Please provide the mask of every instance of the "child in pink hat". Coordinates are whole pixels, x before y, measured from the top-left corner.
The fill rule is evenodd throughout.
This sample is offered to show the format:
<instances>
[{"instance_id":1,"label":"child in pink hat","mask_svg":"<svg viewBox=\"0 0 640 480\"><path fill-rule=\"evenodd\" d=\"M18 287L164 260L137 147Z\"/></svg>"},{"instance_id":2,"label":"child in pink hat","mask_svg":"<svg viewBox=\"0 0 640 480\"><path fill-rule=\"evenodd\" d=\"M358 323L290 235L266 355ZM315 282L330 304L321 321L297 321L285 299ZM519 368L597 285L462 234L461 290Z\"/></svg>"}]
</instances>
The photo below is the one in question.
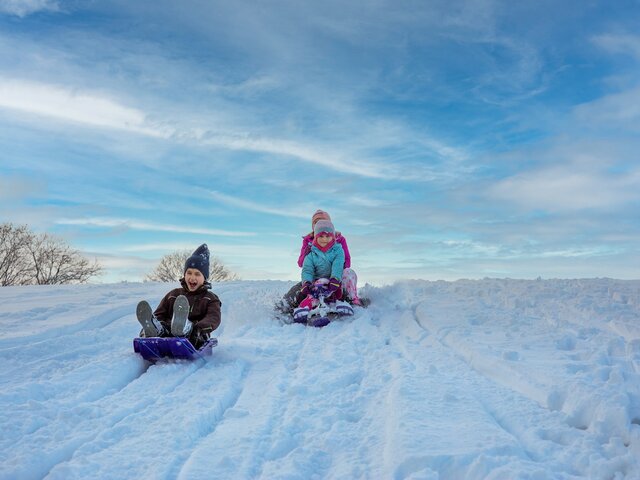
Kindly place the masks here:
<instances>
[{"instance_id":1,"label":"child in pink hat","mask_svg":"<svg viewBox=\"0 0 640 480\"><path fill-rule=\"evenodd\" d=\"M346 239L341 233L336 231L334 234L335 243L341 246L344 253L344 260L342 276L341 287L345 292L348 300L355 305L362 305L357 293L357 276L355 272L351 267L351 259ZM311 251L315 239L314 230L318 221L324 221L331 222L331 218L328 212L319 209L314 212L311 221L311 232L302 237L302 244L298 261L298 266L302 269L305 259ZM284 298L283 310L290 310L299 305L301 301L305 299L306 295L302 291L302 283L300 282L291 288Z\"/></svg>"}]
</instances>

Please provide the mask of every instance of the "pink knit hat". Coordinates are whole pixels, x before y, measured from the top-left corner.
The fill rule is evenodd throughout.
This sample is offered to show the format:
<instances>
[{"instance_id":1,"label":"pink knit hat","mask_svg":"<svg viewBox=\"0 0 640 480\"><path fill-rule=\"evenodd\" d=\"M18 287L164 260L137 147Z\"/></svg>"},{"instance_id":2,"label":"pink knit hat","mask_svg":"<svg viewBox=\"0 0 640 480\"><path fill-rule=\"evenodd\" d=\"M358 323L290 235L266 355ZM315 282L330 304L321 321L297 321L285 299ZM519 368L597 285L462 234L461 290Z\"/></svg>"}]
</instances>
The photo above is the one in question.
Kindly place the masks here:
<instances>
[{"instance_id":1,"label":"pink knit hat","mask_svg":"<svg viewBox=\"0 0 640 480\"><path fill-rule=\"evenodd\" d=\"M313 214L312 219L312 229L313 229L317 221L321 219L331 221L330 215L326 212L322 210L319 209Z\"/></svg>"},{"instance_id":2,"label":"pink knit hat","mask_svg":"<svg viewBox=\"0 0 640 480\"><path fill-rule=\"evenodd\" d=\"M319 219L316 223L314 227L314 235L317 236L321 233L330 233L331 235L335 235L335 230L334 226L331 221L323 219Z\"/></svg>"}]
</instances>

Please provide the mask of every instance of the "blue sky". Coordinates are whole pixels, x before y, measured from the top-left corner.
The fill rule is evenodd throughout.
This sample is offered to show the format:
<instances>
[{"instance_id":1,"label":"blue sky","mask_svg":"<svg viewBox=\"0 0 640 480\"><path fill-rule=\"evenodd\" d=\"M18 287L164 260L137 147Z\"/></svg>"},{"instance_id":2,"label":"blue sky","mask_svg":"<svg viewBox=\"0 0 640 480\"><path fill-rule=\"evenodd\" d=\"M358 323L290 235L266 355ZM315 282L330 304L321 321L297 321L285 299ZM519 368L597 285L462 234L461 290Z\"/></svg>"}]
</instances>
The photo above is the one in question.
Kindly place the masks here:
<instances>
[{"instance_id":1,"label":"blue sky","mask_svg":"<svg viewBox=\"0 0 640 480\"><path fill-rule=\"evenodd\" d=\"M107 268L100 281L141 280L165 253L208 243L213 253L244 279L296 279L300 237L310 230L310 217L318 207L328 211L347 239L361 283L383 284L402 278L446 279L494 277L530 278L637 277L640 270L640 17L639 1L322 1L126 1L0 0L0 220L29 225L36 231L57 233Z\"/></svg>"}]
</instances>

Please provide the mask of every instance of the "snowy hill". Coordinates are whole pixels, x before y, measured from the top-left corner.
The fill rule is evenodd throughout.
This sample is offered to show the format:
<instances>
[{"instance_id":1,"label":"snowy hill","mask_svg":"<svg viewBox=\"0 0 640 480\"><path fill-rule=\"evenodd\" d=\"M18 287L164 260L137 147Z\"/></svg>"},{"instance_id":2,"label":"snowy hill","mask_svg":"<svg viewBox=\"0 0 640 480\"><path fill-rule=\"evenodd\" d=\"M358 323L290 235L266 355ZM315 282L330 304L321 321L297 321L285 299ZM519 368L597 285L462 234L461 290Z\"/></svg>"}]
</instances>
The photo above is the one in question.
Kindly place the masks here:
<instances>
[{"instance_id":1,"label":"snowy hill","mask_svg":"<svg viewBox=\"0 0 640 480\"><path fill-rule=\"evenodd\" d=\"M208 361L147 364L132 352L131 340L139 331L134 312L138 299L147 298L154 307L170 285L152 284L46 287L6 287L0 289L0 414L1 418L0 469L1 479L122 479L126 478L171 479L215 478L222 479L355 479L639 479L640 471L640 282L604 279L527 281L486 279L479 281L435 282L404 282L381 288L365 287L365 293L373 302L367 310L358 309L355 318L320 329L281 325L273 316L272 305L292 284L284 281L242 282L213 285L223 304L223 324L217 333L220 343Z\"/></svg>"}]
</instances>

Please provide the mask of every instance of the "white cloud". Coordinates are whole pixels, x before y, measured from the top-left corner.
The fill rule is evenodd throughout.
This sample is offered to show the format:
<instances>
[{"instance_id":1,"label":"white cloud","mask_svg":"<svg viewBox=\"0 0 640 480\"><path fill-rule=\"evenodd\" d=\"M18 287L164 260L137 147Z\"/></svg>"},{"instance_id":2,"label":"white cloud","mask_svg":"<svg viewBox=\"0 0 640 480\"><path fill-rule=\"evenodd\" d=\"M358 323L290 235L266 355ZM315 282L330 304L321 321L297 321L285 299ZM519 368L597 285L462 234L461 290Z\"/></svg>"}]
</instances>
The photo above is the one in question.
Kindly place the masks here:
<instances>
[{"instance_id":1,"label":"white cloud","mask_svg":"<svg viewBox=\"0 0 640 480\"><path fill-rule=\"evenodd\" d=\"M308 218L308 213L296 210L284 210L283 208L273 207L228 195L215 191L209 191L208 193L219 202L229 205L252 211L287 217L298 218Z\"/></svg>"},{"instance_id":2,"label":"white cloud","mask_svg":"<svg viewBox=\"0 0 640 480\"><path fill-rule=\"evenodd\" d=\"M83 124L87 126L123 130L154 137L165 138L173 134L171 130L148 125L145 114L140 110L122 105L110 99L95 93L86 93L66 87L28 81L0 78L0 107L21 111L27 113Z\"/></svg>"},{"instance_id":3,"label":"white cloud","mask_svg":"<svg viewBox=\"0 0 640 480\"><path fill-rule=\"evenodd\" d=\"M383 179L388 177L399 178L403 176L398 173L374 163L360 161L350 156L336 152L308 146L301 142L265 137L252 137L244 135L233 136L212 134L207 138L202 140L203 144L213 145L236 150L252 151L294 157L305 162L326 167L334 171L366 177Z\"/></svg>"},{"instance_id":4,"label":"white cloud","mask_svg":"<svg viewBox=\"0 0 640 480\"><path fill-rule=\"evenodd\" d=\"M580 171L580 165L565 165L518 174L499 182L490 188L490 195L497 199L515 203L530 209L539 209L551 212L563 212L587 209L604 209L621 206L631 202L640 201L640 169L624 174L615 174L593 171Z\"/></svg>"},{"instance_id":5,"label":"white cloud","mask_svg":"<svg viewBox=\"0 0 640 480\"><path fill-rule=\"evenodd\" d=\"M24 17L30 14L40 11L58 11L59 9L58 1L54 0L0 0L0 13L6 13L15 15L19 17Z\"/></svg>"},{"instance_id":6,"label":"white cloud","mask_svg":"<svg viewBox=\"0 0 640 480\"><path fill-rule=\"evenodd\" d=\"M604 34L593 37L593 42L601 48L611 53L629 54L640 60L640 36L627 34Z\"/></svg>"},{"instance_id":7,"label":"white cloud","mask_svg":"<svg viewBox=\"0 0 640 480\"><path fill-rule=\"evenodd\" d=\"M259 75L255 77L250 77L246 80L238 83L225 85L212 83L208 87L212 92L227 96L249 98L272 90L276 90L282 88L282 85L273 77L263 75Z\"/></svg>"},{"instance_id":8,"label":"white cloud","mask_svg":"<svg viewBox=\"0 0 640 480\"><path fill-rule=\"evenodd\" d=\"M118 248L117 250L122 252L139 253L157 253L170 252L180 250L193 250L194 248L193 242L184 241L185 242L150 243L130 245Z\"/></svg>"},{"instance_id":9,"label":"white cloud","mask_svg":"<svg viewBox=\"0 0 640 480\"><path fill-rule=\"evenodd\" d=\"M212 229L196 228L184 226L155 224L135 221L128 219L119 219L98 217L86 218L75 219L65 218L57 220L55 224L62 225L75 225L114 228L124 228L133 230L148 231L155 231L209 235L238 237L251 236L256 234L252 232L242 232Z\"/></svg>"},{"instance_id":10,"label":"white cloud","mask_svg":"<svg viewBox=\"0 0 640 480\"><path fill-rule=\"evenodd\" d=\"M584 125L598 129L617 130L622 129L627 130L638 131L640 123L640 87L636 87L631 89L605 96L591 102L576 107L574 112L576 119Z\"/></svg>"},{"instance_id":11,"label":"white cloud","mask_svg":"<svg viewBox=\"0 0 640 480\"><path fill-rule=\"evenodd\" d=\"M287 156L309 163L322 166L337 172L371 178L416 179L416 174L408 175L390 166L360 160L353 155L321 147L308 145L305 141L294 141L265 136L254 136L219 130L214 131L200 127L183 128L166 126L172 119L166 117L164 125L151 123L144 111L124 105L98 93L84 92L73 88L37 82L0 78L0 107L63 121L78 123L87 127L113 129L156 138L169 139L187 144L206 145L232 150L240 150ZM447 147L438 144L440 150Z\"/></svg>"}]
</instances>

